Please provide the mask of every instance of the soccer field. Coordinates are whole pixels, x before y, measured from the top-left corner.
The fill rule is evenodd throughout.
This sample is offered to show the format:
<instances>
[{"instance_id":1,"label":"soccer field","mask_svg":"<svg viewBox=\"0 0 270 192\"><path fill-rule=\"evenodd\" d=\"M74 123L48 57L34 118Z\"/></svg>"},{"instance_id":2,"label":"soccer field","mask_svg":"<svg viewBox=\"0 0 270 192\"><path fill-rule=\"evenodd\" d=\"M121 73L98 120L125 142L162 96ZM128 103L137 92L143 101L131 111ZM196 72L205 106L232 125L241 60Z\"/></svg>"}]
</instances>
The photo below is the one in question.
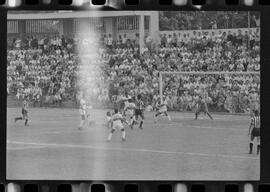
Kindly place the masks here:
<instances>
[{"instance_id":1,"label":"soccer field","mask_svg":"<svg viewBox=\"0 0 270 192\"><path fill-rule=\"evenodd\" d=\"M194 114L190 113L171 112L172 121L168 122L167 118L161 117L156 125L153 120L154 112L145 112L146 119L143 130L135 128L134 130L127 128L127 141L122 143L120 130L114 133L111 143L106 142L109 131L105 125L106 121L106 110L93 110L90 117L95 120L96 124L79 131L80 116L77 109L35 108L30 109L30 126L25 127L23 121L14 122L14 117L20 115L21 109L17 108L7 108L7 179L13 179L42 180L46 179L55 180L171 180L258 180L260 176L260 156L255 154L248 154L249 139L247 135L250 121L249 116L223 115L213 114L214 122L203 115L199 116L199 120L194 121Z\"/></svg>"}]
</instances>

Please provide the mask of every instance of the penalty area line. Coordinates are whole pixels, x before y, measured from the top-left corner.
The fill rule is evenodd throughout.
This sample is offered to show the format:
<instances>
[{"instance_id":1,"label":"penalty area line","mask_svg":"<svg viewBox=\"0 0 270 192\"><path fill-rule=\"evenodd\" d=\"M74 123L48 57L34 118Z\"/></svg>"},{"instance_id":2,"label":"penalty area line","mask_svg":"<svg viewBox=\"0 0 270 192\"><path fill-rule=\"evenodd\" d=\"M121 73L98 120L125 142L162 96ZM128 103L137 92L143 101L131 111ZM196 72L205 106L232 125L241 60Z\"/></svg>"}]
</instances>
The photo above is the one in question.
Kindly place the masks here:
<instances>
[{"instance_id":1,"label":"penalty area line","mask_svg":"<svg viewBox=\"0 0 270 192\"><path fill-rule=\"evenodd\" d=\"M181 155L200 156L204 157L221 158L225 158L244 159L248 159L257 160L260 158L256 157L252 157L236 155L232 155L214 154L199 153L187 152L172 151L156 150L146 149L126 148L119 148L105 147L86 145L82 145L66 144L46 143L23 142L15 141L7 141L7 143L14 144L25 144L30 145L45 146L49 148L51 147L56 148L64 147L65 148L75 148L90 149L94 149L110 151L116 151L135 152L146 152L151 153L170 154Z\"/></svg>"},{"instance_id":2,"label":"penalty area line","mask_svg":"<svg viewBox=\"0 0 270 192\"><path fill-rule=\"evenodd\" d=\"M23 150L40 149L49 148L45 146L33 146L31 147L7 147L7 151Z\"/></svg>"}]
</instances>

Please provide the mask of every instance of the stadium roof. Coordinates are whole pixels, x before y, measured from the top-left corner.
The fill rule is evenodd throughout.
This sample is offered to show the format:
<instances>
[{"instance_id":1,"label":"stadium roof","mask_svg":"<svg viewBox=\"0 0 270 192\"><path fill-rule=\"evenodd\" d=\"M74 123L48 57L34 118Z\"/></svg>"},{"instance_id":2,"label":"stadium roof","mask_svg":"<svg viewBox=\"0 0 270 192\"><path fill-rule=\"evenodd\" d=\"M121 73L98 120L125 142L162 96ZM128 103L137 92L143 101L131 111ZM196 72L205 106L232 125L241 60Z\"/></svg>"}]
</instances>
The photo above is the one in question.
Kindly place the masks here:
<instances>
[{"instance_id":1,"label":"stadium roof","mask_svg":"<svg viewBox=\"0 0 270 192\"><path fill-rule=\"evenodd\" d=\"M154 12L158 12L156 11L91 11L88 10L84 11L41 11L37 12L29 11L21 11L9 12L6 19L10 20L39 19L52 19L71 18L79 18L100 17L110 17L123 16L140 15L144 15L149 16Z\"/></svg>"}]
</instances>

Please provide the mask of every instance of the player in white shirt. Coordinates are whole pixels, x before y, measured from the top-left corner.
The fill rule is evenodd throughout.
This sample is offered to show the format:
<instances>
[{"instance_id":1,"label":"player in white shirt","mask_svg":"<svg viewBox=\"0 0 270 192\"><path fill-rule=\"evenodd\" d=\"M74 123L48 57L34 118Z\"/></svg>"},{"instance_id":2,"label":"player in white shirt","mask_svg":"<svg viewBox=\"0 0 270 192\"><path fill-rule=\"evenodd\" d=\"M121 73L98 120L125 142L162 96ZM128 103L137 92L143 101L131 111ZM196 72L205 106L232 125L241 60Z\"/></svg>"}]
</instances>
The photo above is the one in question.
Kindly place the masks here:
<instances>
[{"instance_id":1,"label":"player in white shirt","mask_svg":"<svg viewBox=\"0 0 270 192\"><path fill-rule=\"evenodd\" d=\"M167 112L167 102L165 99L162 103L161 99L159 99L158 106L157 105L158 110L159 111L155 114L154 119L155 124L157 121L157 117L163 115L167 116L168 120L171 121L171 117L170 116Z\"/></svg>"},{"instance_id":2,"label":"player in white shirt","mask_svg":"<svg viewBox=\"0 0 270 192\"><path fill-rule=\"evenodd\" d=\"M133 126L135 122L135 110L136 106L132 101L132 99L129 99L127 104L126 102L126 104L124 110L124 112L127 122L131 129L133 129Z\"/></svg>"},{"instance_id":3,"label":"player in white shirt","mask_svg":"<svg viewBox=\"0 0 270 192\"><path fill-rule=\"evenodd\" d=\"M82 97L80 101L80 107L79 111L81 116L81 121L80 125L78 129L81 130L86 123L87 119L87 106L86 102L83 97Z\"/></svg>"},{"instance_id":4,"label":"player in white shirt","mask_svg":"<svg viewBox=\"0 0 270 192\"><path fill-rule=\"evenodd\" d=\"M117 101L119 108L118 106L119 112L123 113L123 109L124 110L126 105L128 104L128 100L131 99L131 95L130 97L126 92L124 95L119 95L117 100L119 101Z\"/></svg>"},{"instance_id":5,"label":"player in white shirt","mask_svg":"<svg viewBox=\"0 0 270 192\"><path fill-rule=\"evenodd\" d=\"M29 111L28 109L29 105L29 98L27 95L26 99L23 100L22 111L22 115L21 117L17 117L15 118L15 122L17 122L19 120L25 120L25 126L28 126L28 121L29 115L28 117Z\"/></svg>"},{"instance_id":6,"label":"player in white shirt","mask_svg":"<svg viewBox=\"0 0 270 192\"><path fill-rule=\"evenodd\" d=\"M108 136L107 141L108 142L110 142L113 134L117 128L118 129L122 132L122 141L125 141L126 139L126 134L123 124L124 120L125 121L121 113L118 112L118 109L115 109L110 121L111 121L112 125L111 130Z\"/></svg>"},{"instance_id":7,"label":"player in white shirt","mask_svg":"<svg viewBox=\"0 0 270 192\"><path fill-rule=\"evenodd\" d=\"M108 111L106 115L106 121L107 121L106 125L108 129L112 128L112 123L111 118L112 120L112 116L111 112Z\"/></svg>"},{"instance_id":8,"label":"player in white shirt","mask_svg":"<svg viewBox=\"0 0 270 192\"><path fill-rule=\"evenodd\" d=\"M257 94L254 88L252 88L249 94L250 111L251 113L256 110L259 110L259 101L260 101L258 93Z\"/></svg>"}]
</instances>

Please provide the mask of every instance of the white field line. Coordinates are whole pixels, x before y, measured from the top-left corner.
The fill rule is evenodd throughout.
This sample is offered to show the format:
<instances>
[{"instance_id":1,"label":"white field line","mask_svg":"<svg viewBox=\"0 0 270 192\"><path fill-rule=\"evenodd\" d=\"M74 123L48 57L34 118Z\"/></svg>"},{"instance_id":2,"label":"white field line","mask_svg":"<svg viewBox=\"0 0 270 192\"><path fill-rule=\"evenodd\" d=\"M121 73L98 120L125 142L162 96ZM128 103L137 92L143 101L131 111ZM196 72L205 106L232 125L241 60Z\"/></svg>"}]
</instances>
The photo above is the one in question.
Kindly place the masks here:
<instances>
[{"instance_id":1,"label":"white field line","mask_svg":"<svg viewBox=\"0 0 270 192\"><path fill-rule=\"evenodd\" d=\"M218 116L212 115L215 121L216 120L232 120L230 121L235 120L241 121L243 120L247 120L250 119L245 117L241 118L233 116L221 117L220 117L217 115ZM174 117L176 119L189 119L193 120L195 117L195 115L185 116L181 116L181 114L177 115L175 115L171 116L173 121ZM211 121L209 117L205 115L199 115L197 122L198 121L203 120L207 120ZM168 113L170 114L169 111Z\"/></svg>"},{"instance_id":2,"label":"white field line","mask_svg":"<svg viewBox=\"0 0 270 192\"><path fill-rule=\"evenodd\" d=\"M177 125L182 127L179 128L184 128L191 129L189 128L200 129L206 129L221 130L239 130L237 131L241 130L244 130L244 128L239 128L223 127L218 127L217 129L217 126L213 127L209 126L201 126L195 125L197 126L191 125L184 125L180 124L180 125L178 124L171 123L164 125L167 126L171 126L169 125L175 126Z\"/></svg>"},{"instance_id":3,"label":"white field line","mask_svg":"<svg viewBox=\"0 0 270 192\"><path fill-rule=\"evenodd\" d=\"M237 120L235 121L249 120L249 117L243 117L233 116L227 115L229 116L220 117L220 115L213 115L214 120L228 120L232 121ZM179 120L180 119L189 119L193 120L195 116L191 114L189 115L184 115L180 113L179 114L175 113L170 114L170 112L168 112L171 116L173 121L173 119L175 119ZM198 118L198 120L211 120L205 115L200 115ZM72 118L73 121L74 117L78 117L78 119L80 119L79 116L72 114L73 115L65 116L60 116L62 117L60 118L65 117L65 121L68 117ZM49 119L43 118L39 120L42 121L46 121L48 122L49 120L52 121L57 119ZM153 115L147 118L146 121L147 122L153 122L150 120L148 120L152 117L154 117L154 113ZM12 120L14 120L13 117ZM105 117L105 115L103 116ZM104 119L105 122L105 118Z\"/></svg>"},{"instance_id":4,"label":"white field line","mask_svg":"<svg viewBox=\"0 0 270 192\"><path fill-rule=\"evenodd\" d=\"M178 123L176 124L168 123L170 124L156 124L156 126L163 126L165 130L167 126L168 127L172 127L173 126L176 130L177 128L182 129L202 129L221 130L229 130L238 131L242 131L245 129L243 128L228 128L230 127L224 128L226 127L219 128L213 127L199 126L183 125ZM91 132L93 131L91 127L87 128L85 128L81 130L81 131L77 129L73 130L64 130L64 129L56 131L52 131L40 132L38 133L47 134L57 134L74 133L80 133ZM133 131L134 131L139 128L137 128L135 127ZM128 127L125 129L129 129ZM138 131L142 131L144 130L140 130ZM175 127L178 126L180 127ZM149 128L144 128L147 129ZM109 132L109 129L108 130Z\"/></svg>"},{"instance_id":5,"label":"white field line","mask_svg":"<svg viewBox=\"0 0 270 192\"><path fill-rule=\"evenodd\" d=\"M116 151L135 152L141 152L152 153L167 154L182 155L199 156L217 158L227 158L242 159L246 159L259 160L259 156L257 157L253 157L236 155L232 155L212 154L199 153L185 152L172 151L156 150L146 149L126 148L118 148L106 147L87 145L80 145L66 144L46 143L25 142L11 141L7 141L7 143L14 144L23 144L30 145L43 146L55 148L62 148L60 147L69 148L74 148L91 149L95 149L109 151Z\"/></svg>"},{"instance_id":6,"label":"white field line","mask_svg":"<svg viewBox=\"0 0 270 192\"><path fill-rule=\"evenodd\" d=\"M189 125L184 125L181 123L176 123L167 121L169 122L167 124L163 122L161 123L157 123L155 124L153 123L151 128L157 126L162 126L165 128L174 126L175 128L184 129L204 129L221 130L228 130L241 131L245 129L246 128L241 128L223 127L211 126L207 126ZM37 133L48 134L56 134L71 133L75 133L86 132L95 131L91 129L96 129L96 127L88 127L81 130L80 132L76 126L73 130L68 130L65 128L56 129L58 130L44 131L45 132L40 131ZM103 128L109 130L104 123L97 123L93 126L103 126L100 128ZM125 129L129 129L128 127ZM137 129L135 126L135 130ZM144 128L147 129L149 128Z\"/></svg>"},{"instance_id":7,"label":"white field line","mask_svg":"<svg viewBox=\"0 0 270 192\"><path fill-rule=\"evenodd\" d=\"M165 127L164 128L168 127L175 126L175 128L184 129L188 129L186 128L193 129L191 128L198 129L203 129L222 130L243 130L246 128L239 128L241 127L236 128L228 127L208 126L190 125L184 125L181 123L177 123L172 121L168 121L168 123L164 122L164 121L160 123L160 122L155 123L151 121L145 121L143 122L148 123L152 122L152 127L161 126ZM44 132L40 131L39 132L39 133L46 134L53 134L72 133L80 133L80 131L76 128L78 127L74 127L74 130L68 130L65 128L58 128L57 130L45 131ZM107 129L106 125L103 123L94 123L96 124L92 126L100 126ZM88 127L90 128L85 128L81 131L93 131L90 129L97 128L95 127ZM213 120L209 120L210 122Z\"/></svg>"},{"instance_id":8,"label":"white field line","mask_svg":"<svg viewBox=\"0 0 270 192\"><path fill-rule=\"evenodd\" d=\"M29 147L31 146L27 147L7 147L8 150L13 150L11 151L18 150L23 150L34 149L38 149L49 148L46 146L35 146Z\"/></svg>"}]
</instances>

